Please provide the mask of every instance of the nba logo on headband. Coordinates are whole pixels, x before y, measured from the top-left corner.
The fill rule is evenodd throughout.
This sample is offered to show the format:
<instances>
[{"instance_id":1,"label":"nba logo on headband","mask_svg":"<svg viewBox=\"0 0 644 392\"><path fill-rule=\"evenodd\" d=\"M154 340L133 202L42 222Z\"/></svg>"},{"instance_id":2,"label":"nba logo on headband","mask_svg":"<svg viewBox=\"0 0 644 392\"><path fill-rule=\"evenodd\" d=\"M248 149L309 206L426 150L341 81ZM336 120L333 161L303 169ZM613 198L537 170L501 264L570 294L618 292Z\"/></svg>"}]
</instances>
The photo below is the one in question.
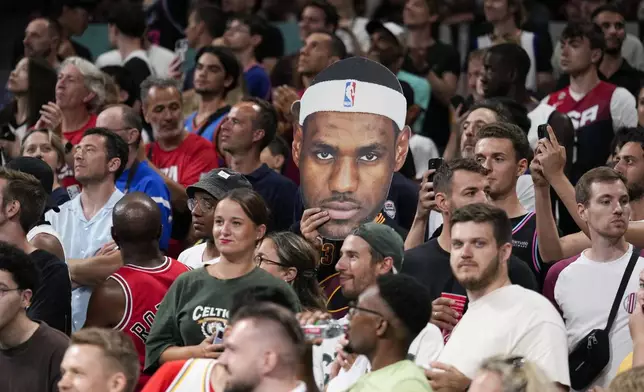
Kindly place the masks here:
<instances>
[{"instance_id":1,"label":"nba logo on headband","mask_svg":"<svg viewBox=\"0 0 644 392\"><path fill-rule=\"evenodd\" d=\"M352 107L356 104L355 103L356 81L347 81L345 85L344 94L344 102L343 106L346 107Z\"/></svg>"}]
</instances>

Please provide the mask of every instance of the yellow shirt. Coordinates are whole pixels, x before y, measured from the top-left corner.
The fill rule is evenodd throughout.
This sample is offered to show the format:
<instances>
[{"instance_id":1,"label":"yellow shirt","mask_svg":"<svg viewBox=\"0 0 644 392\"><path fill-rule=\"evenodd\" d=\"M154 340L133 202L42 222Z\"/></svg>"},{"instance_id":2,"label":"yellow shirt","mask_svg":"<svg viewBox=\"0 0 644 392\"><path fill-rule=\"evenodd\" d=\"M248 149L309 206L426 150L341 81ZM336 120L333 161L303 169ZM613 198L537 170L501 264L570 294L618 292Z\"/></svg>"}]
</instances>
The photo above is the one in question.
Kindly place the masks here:
<instances>
[{"instance_id":1,"label":"yellow shirt","mask_svg":"<svg viewBox=\"0 0 644 392\"><path fill-rule=\"evenodd\" d=\"M619 374L626 371L631 369L633 365L633 352L629 353L621 363L618 369L617 374Z\"/></svg>"}]
</instances>

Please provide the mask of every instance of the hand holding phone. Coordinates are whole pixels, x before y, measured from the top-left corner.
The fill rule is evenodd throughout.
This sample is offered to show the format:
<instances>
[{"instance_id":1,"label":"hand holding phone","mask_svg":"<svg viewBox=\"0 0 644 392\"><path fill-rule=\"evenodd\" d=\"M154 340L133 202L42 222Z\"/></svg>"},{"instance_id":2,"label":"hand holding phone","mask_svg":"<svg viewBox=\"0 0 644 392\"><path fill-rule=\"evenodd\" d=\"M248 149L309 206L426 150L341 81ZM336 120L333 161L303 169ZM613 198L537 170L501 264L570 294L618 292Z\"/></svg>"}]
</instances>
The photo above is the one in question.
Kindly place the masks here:
<instances>
[{"instance_id":1,"label":"hand holding phone","mask_svg":"<svg viewBox=\"0 0 644 392\"><path fill-rule=\"evenodd\" d=\"M538 135L538 139L540 139L549 138L548 133L548 128L547 130L548 124L542 124L538 126L537 131Z\"/></svg>"},{"instance_id":2,"label":"hand holding phone","mask_svg":"<svg viewBox=\"0 0 644 392\"><path fill-rule=\"evenodd\" d=\"M428 170L432 170L433 169L436 171L441 167L444 162L443 158L433 158L428 161ZM433 177L434 179L435 172L429 176L428 179L429 182L433 182Z\"/></svg>"}]
</instances>

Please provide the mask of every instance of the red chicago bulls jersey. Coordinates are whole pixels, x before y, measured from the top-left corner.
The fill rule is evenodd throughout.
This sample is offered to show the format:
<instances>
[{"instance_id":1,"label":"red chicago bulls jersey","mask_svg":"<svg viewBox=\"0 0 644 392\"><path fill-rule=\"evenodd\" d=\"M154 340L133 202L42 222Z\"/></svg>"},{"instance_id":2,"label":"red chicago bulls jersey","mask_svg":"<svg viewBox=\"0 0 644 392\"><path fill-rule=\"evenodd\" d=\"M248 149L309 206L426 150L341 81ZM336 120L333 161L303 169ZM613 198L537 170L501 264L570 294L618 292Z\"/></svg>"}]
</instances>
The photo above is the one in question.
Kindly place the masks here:
<instances>
[{"instance_id":1,"label":"red chicago bulls jersey","mask_svg":"<svg viewBox=\"0 0 644 392\"><path fill-rule=\"evenodd\" d=\"M158 308L170 286L180 274L191 269L180 262L166 256L164 263L156 268L147 268L131 265L125 265L107 279L113 279L120 285L124 292L126 301L123 317L119 323L114 329L122 331L131 337L137 350L142 372L145 360L145 343L156 314ZM141 373L136 391L141 390L150 377Z\"/></svg>"},{"instance_id":2,"label":"red chicago bulls jersey","mask_svg":"<svg viewBox=\"0 0 644 392\"><path fill-rule=\"evenodd\" d=\"M605 164L610 154L610 146L614 136L613 121L611 113L611 100L617 86L601 81L596 86L578 101L571 95L570 86L549 95L546 103L555 107L558 112L565 114L571 119L575 129L575 147L573 152L573 170L572 177L573 184L586 172L591 169Z\"/></svg>"}]
</instances>

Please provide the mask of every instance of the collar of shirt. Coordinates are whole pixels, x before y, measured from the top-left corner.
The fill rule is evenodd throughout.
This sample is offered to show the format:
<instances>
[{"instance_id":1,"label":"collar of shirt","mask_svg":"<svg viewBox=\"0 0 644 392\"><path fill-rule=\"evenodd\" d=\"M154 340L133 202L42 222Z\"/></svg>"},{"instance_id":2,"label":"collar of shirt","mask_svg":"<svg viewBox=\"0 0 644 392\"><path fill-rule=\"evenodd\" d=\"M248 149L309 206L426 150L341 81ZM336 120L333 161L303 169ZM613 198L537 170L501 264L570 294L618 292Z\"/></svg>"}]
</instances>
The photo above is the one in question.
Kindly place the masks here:
<instances>
[{"instance_id":1,"label":"collar of shirt","mask_svg":"<svg viewBox=\"0 0 644 392\"><path fill-rule=\"evenodd\" d=\"M251 182L256 182L269 175L274 171L265 164L262 164L260 167L251 173L247 175L244 176Z\"/></svg>"},{"instance_id":2,"label":"collar of shirt","mask_svg":"<svg viewBox=\"0 0 644 392\"><path fill-rule=\"evenodd\" d=\"M114 191L108 200L105 204L101 209L90 221L97 219L108 209L113 208L116 203L125 195L115 187ZM81 195L77 196L70 201L72 210L79 218L79 219L85 222L88 222L84 215L81 203Z\"/></svg>"},{"instance_id":3,"label":"collar of shirt","mask_svg":"<svg viewBox=\"0 0 644 392\"><path fill-rule=\"evenodd\" d=\"M305 383L303 381L299 381L298 385L293 389L292 390L291 392L307 392L307 388Z\"/></svg>"}]
</instances>

